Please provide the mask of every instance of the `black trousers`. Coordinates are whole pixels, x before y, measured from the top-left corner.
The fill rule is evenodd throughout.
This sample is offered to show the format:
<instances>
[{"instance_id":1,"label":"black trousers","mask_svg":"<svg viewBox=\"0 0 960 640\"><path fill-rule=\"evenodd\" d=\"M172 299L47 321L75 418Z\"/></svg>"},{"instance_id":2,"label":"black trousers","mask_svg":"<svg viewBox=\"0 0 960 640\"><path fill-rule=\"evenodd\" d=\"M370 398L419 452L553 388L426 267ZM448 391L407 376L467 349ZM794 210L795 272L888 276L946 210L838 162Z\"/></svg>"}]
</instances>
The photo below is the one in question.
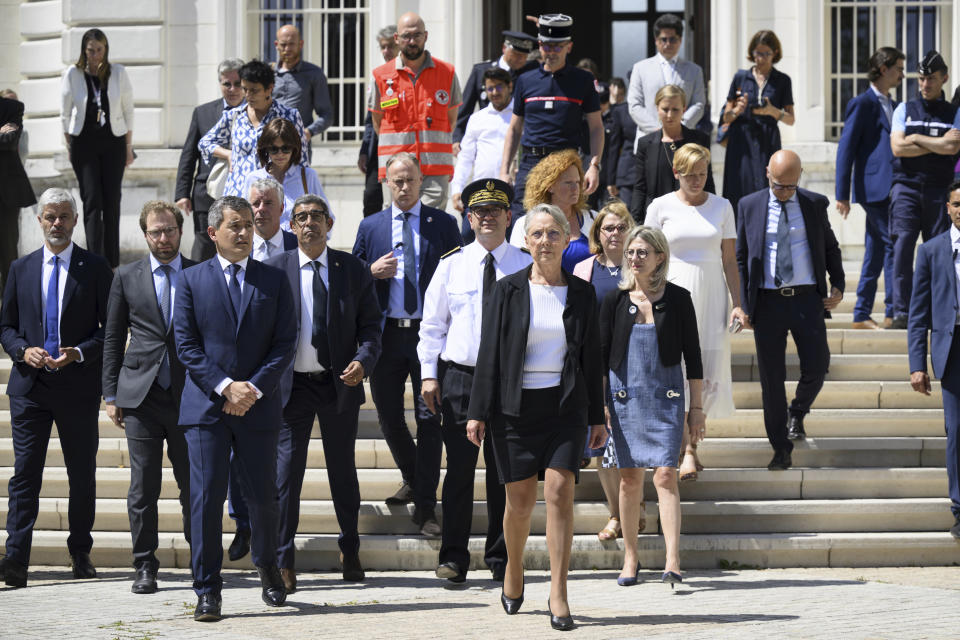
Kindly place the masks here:
<instances>
[{"instance_id":1,"label":"black trousers","mask_svg":"<svg viewBox=\"0 0 960 640\"><path fill-rule=\"evenodd\" d=\"M365 217L383 210L383 193L382 186L378 177L378 158L375 153L372 158L368 158L368 169L365 176L365 183L363 195L363 216Z\"/></svg>"},{"instance_id":2,"label":"black trousers","mask_svg":"<svg viewBox=\"0 0 960 640\"><path fill-rule=\"evenodd\" d=\"M67 544L69 554L90 553L93 541L90 533L94 523L96 494L95 486L96 458L99 436L98 427L100 397L79 398L70 390L75 384L75 377L62 372L54 373L41 372L28 393L22 396L10 396L13 447L15 457L13 474L8 485L8 499L6 556L24 566L29 565L33 529L39 512L39 497L49 440L55 421L68 476L69 492L68 513L69 533Z\"/></svg>"},{"instance_id":3,"label":"black trousers","mask_svg":"<svg viewBox=\"0 0 960 640\"><path fill-rule=\"evenodd\" d=\"M441 366L443 438L447 453L447 468L442 491L443 521L439 563L454 562L459 567L461 574L466 575L470 565L468 545L472 524L476 465L480 449L466 438L467 412L473 380L473 373L450 366ZM487 566L492 570L506 567L507 553L503 535L503 521L505 506L505 489L499 482L490 438L485 438L483 445L486 490L487 528L484 559Z\"/></svg>"},{"instance_id":4,"label":"black trousers","mask_svg":"<svg viewBox=\"0 0 960 640\"><path fill-rule=\"evenodd\" d=\"M823 385L830 359L822 299L814 289L793 297L784 297L773 291L761 290L752 319L761 385L765 429L771 445L777 451L792 451L794 445L787 437L787 424L788 410L784 384L786 378L785 355L787 332L791 333L797 348L800 364L800 377L794 397L789 407L789 415L802 417L810 411L811 406Z\"/></svg>"},{"instance_id":5,"label":"black trousers","mask_svg":"<svg viewBox=\"0 0 960 640\"><path fill-rule=\"evenodd\" d=\"M194 241L190 255L191 259L197 262L201 262L210 259L215 255L216 251L215 245L207 233L208 221L208 211L193 211L194 224Z\"/></svg>"},{"instance_id":6,"label":"black trousers","mask_svg":"<svg viewBox=\"0 0 960 640\"><path fill-rule=\"evenodd\" d=\"M133 548L134 565L137 569L148 567L155 571L160 566L155 554L158 544L158 515L157 502L161 494L163 445L167 442L167 455L171 462L179 493L178 498L181 506L184 537L190 544L190 520L189 461L183 428L178 425L178 403L169 390L165 390L155 383L139 407L123 409L128 450L130 458L131 478L127 502Z\"/></svg>"},{"instance_id":7,"label":"black trousers","mask_svg":"<svg viewBox=\"0 0 960 640\"><path fill-rule=\"evenodd\" d=\"M358 427L359 404L342 412L338 412L336 392L332 381L322 382L313 381L304 375L294 373L293 386L289 402L284 409L284 418L278 441L277 482L279 513L278 564L282 568L295 569L295 537L298 526L301 494L307 459L311 433L315 417L319 422L328 480L340 532L338 543L344 555L353 555L359 552L358 518L361 500L355 460L355 445Z\"/></svg>"},{"instance_id":8,"label":"black trousers","mask_svg":"<svg viewBox=\"0 0 960 640\"><path fill-rule=\"evenodd\" d=\"M0 295L5 285L11 263L18 258L19 225L20 207L0 203Z\"/></svg>"},{"instance_id":9,"label":"black trousers","mask_svg":"<svg viewBox=\"0 0 960 640\"><path fill-rule=\"evenodd\" d=\"M413 486L416 511L432 515L436 505L436 493L439 482L443 442L440 416L429 412L421 396L421 378L420 365L416 350L419 340L418 327L400 328L387 324L384 329L381 355L370 377L372 397L377 408L380 427L388 446L405 482ZM417 430L417 440L415 444L404 419L404 397L405 383L408 376L412 380Z\"/></svg>"},{"instance_id":10,"label":"black trousers","mask_svg":"<svg viewBox=\"0 0 960 640\"><path fill-rule=\"evenodd\" d=\"M121 189L126 160L126 145L124 136L92 135L73 136L70 149L70 160L78 181L82 203L87 249L105 258L111 267L116 268L119 264L119 232Z\"/></svg>"}]
</instances>

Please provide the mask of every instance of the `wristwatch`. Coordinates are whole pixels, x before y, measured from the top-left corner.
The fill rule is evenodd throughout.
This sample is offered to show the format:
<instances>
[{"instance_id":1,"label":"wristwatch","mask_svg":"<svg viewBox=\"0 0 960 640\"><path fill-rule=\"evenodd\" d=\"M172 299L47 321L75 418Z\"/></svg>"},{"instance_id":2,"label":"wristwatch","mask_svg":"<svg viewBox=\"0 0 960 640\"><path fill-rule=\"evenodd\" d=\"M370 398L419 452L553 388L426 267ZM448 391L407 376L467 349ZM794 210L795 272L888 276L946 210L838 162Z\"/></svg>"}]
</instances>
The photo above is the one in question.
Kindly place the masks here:
<instances>
[{"instance_id":1,"label":"wristwatch","mask_svg":"<svg viewBox=\"0 0 960 640\"><path fill-rule=\"evenodd\" d=\"M599 160L595 160L590 163L590 164L588 168L589 171L589 167L596 167L599 172L601 169L601 163Z\"/></svg>"},{"instance_id":2,"label":"wristwatch","mask_svg":"<svg viewBox=\"0 0 960 640\"><path fill-rule=\"evenodd\" d=\"M15 356L15 361L19 363L24 362L25 357L25 353L28 347L24 346L21 346L16 352Z\"/></svg>"}]
</instances>

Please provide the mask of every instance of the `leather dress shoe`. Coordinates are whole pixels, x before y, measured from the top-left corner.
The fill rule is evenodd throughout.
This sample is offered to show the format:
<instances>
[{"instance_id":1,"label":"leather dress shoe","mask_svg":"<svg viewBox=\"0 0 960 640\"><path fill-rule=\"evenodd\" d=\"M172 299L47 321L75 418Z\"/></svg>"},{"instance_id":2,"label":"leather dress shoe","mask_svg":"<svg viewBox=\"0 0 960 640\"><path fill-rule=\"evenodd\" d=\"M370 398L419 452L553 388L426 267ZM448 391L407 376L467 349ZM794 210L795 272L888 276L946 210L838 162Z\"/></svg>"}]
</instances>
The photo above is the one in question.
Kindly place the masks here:
<instances>
[{"instance_id":1,"label":"leather dress shoe","mask_svg":"<svg viewBox=\"0 0 960 640\"><path fill-rule=\"evenodd\" d=\"M852 329L857 330L880 330L883 328L870 318L865 319L867 320L861 321L854 321L852 324Z\"/></svg>"},{"instance_id":2,"label":"leather dress shoe","mask_svg":"<svg viewBox=\"0 0 960 640\"><path fill-rule=\"evenodd\" d=\"M492 580L499 582L503 582L505 575L505 564L496 564L490 567L492 574Z\"/></svg>"},{"instance_id":3,"label":"leather dress shoe","mask_svg":"<svg viewBox=\"0 0 960 640\"><path fill-rule=\"evenodd\" d=\"M132 593L137 594L154 594L157 590L157 571L151 567L142 567L137 569L136 577L131 588Z\"/></svg>"},{"instance_id":4,"label":"leather dress shoe","mask_svg":"<svg viewBox=\"0 0 960 640\"><path fill-rule=\"evenodd\" d=\"M803 416L790 415L788 422L787 437L791 440L804 440L806 436L803 424Z\"/></svg>"},{"instance_id":5,"label":"leather dress shoe","mask_svg":"<svg viewBox=\"0 0 960 640\"><path fill-rule=\"evenodd\" d=\"M442 529L435 516L433 510L427 511L416 510L412 518L413 523L420 525L420 531L421 535L431 538L439 538L442 533Z\"/></svg>"},{"instance_id":6,"label":"leather dress shoe","mask_svg":"<svg viewBox=\"0 0 960 640\"><path fill-rule=\"evenodd\" d=\"M409 484L404 482L395 494L385 499L385 503L388 505L405 505L413 502L414 498L414 492L412 486Z\"/></svg>"},{"instance_id":7,"label":"leather dress shoe","mask_svg":"<svg viewBox=\"0 0 960 640\"><path fill-rule=\"evenodd\" d=\"M276 565L272 565L268 567L257 567L262 587L262 599L267 605L277 607L282 606L286 598L286 592L280 572Z\"/></svg>"},{"instance_id":8,"label":"leather dress shoe","mask_svg":"<svg viewBox=\"0 0 960 640\"><path fill-rule=\"evenodd\" d=\"M901 316L899 317L894 317L886 328L892 330L900 330L907 329L908 323L908 318L905 316Z\"/></svg>"},{"instance_id":9,"label":"leather dress shoe","mask_svg":"<svg viewBox=\"0 0 960 640\"><path fill-rule=\"evenodd\" d=\"M454 562L444 562L437 567L435 574L438 578L445 579L453 583L461 583L465 582L466 578L465 574L460 569L458 565Z\"/></svg>"},{"instance_id":10,"label":"leather dress shoe","mask_svg":"<svg viewBox=\"0 0 960 640\"><path fill-rule=\"evenodd\" d=\"M550 616L550 624L553 629L563 631L568 631L574 629L574 623L571 615L563 616L557 616L553 614L550 604L550 601L548 597L548 612Z\"/></svg>"},{"instance_id":11,"label":"leather dress shoe","mask_svg":"<svg viewBox=\"0 0 960 640\"><path fill-rule=\"evenodd\" d=\"M297 581L295 569L280 568L280 573L284 588L287 594L295 593L297 589Z\"/></svg>"},{"instance_id":12,"label":"leather dress shoe","mask_svg":"<svg viewBox=\"0 0 960 640\"><path fill-rule=\"evenodd\" d=\"M951 536L956 539L960 539L960 516L956 520L955 524L951 527L950 532Z\"/></svg>"},{"instance_id":13,"label":"leather dress shoe","mask_svg":"<svg viewBox=\"0 0 960 640\"><path fill-rule=\"evenodd\" d=\"M228 556L231 561L235 561L239 560L248 554L250 550L250 531L242 531L238 530L228 549Z\"/></svg>"},{"instance_id":14,"label":"leather dress shoe","mask_svg":"<svg viewBox=\"0 0 960 640\"><path fill-rule=\"evenodd\" d=\"M194 620L201 622L215 622L221 620L221 606L222 602L220 594L210 593L204 593L199 596L194 615Z\"/></svg>"},{"instance_id":15,"label":"leather dress shoe","mask_svg":"<svg viewBox=\"0 0 960 640\"><path fill-rule=\"evenodd\" d=\"M0 559L0 577L7 586L14 588L21 588L26 587L27 581L27 567L8 557L4 557Z\"/></svg>"},{"instance_id":16,"label":"leather dress shoe","mask_svg":"<svg viewBox=\"0 0 960 640\"><path fill-rule=\"evenodd\" d=\"M79 552L72 555L72 573L74 578L81 579L92 579L97 577L97 573L91 561L88 553L83 552Z\"/></svg>"},{"instance_id":17,"label":"leather dress shoe","mask_svg":"<svg viewBox=\"0 0 960 640\"><path fill-rule=\"evenodd\" d=\"M365 573L360 561L358 554L343 554L342 552L340 557L342 565L342 576L344 581L353 582L359 582L365 580Z\"/></svg>"},{"instance_id":18,"label":"leather dress shoe","mask_svg":"<svg viewBox=\"0 0 960 640\"><path fill-rule=\"evenodd\" d=\"M791 453L786 451L776 451L771 461L767 466L768 470L788 470L792 465Z\"/></svg>"}]
</instances>

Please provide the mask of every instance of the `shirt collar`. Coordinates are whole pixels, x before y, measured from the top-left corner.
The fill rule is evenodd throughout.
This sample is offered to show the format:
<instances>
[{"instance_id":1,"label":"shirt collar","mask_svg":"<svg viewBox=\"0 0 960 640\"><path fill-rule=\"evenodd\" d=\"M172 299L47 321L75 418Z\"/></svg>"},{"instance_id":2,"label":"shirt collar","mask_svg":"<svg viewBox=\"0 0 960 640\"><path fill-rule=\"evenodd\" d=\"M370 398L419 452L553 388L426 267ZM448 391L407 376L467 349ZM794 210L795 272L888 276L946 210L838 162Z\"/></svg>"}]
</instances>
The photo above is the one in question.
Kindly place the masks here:
<instances>
[{"instance_id":1,"label":"shirt collar","mask_svg":"<svg viewBox=\"0 0 960 640\"><path fill-rule=\"evenodd\" d=\"M668 59L659 52L655 56L660 64L665 64L665 63L669 64L674 65L678 62L679 58L679 53L672 58Z\"/></svg>"},{"instance_id":2,"label":"shirt collar","mask_svg":"<svg viewBox=\"0 0 960 640\"><path fill-rule=\"evenodd\" d=\"M960 230L955 225L951 224L950 227L950 231L951 243L955 245L960 244Z\"/></svg>"},{"instance_id":3,"label":"shirt collar","mask_svg":"<svg viewBox=\"0 0 960 640\"><path fill-rule=\"evenodd\" d=\"M779 200L775 195L772 189L768 187L769 197L768 203L772 203ZM789 202L797 204L798 202L797 195L797 191L794 191L793 195L787 200L784 202Z\"/></svg>"},{"instance_id":4,"label":"shirt collar","mask_svg":"<svg viewBox=\"0 0 960 640\"><path fill-rule=\"evenodd\" d=\"M217 258L221 267L221 270L225 272L232 263L218 253ZM236 263L240 266L241 270L246 271L249 255L241 260Z\"/></svg>"},{"instance_id":5,"label":"shirt collar","mask_svg":"<svg viewBox=\"0 0 960 640\"><path fill-rule=\"evenodd\" d=\"M871 82L870 87L875 95L882 99L890 100L889 95L883 93Z\"/></svg>"},{"instance_id":6,"label":"shirt collar","mask_svg":"<svg viewBox=\"0 0 960 640\"><path fill-rule=\"evenodd\" d=\"M69 265L71 259L74 246L73 242L71 241L68 247L58 254L52 253L46 245L43 246L43 260L44 264L49 263L53 256L57 255L59 259Z\"/></svg>"},{"instance_id":7,"label":"shirt collar","mask_svg":"<svg viewBox=\"0 0 960 640\"><path fill-rule=\"evenodd\" d=\"M177 256L167 265L172 268L175 273L181 271L181 256L178 252ZM155 273L162 263L151 253L149 256L151 267L151 272Z\"/></svg>"},{"instance_id":8,"label":"shirt collar","mask_svg":"<svg viewBox=\"0 0 960 640\"><path fill-rule=\"evenodd\" d=\"M500 264L504 256L508 249L509 242L505 241L501 242L493 251L489 251L475 240L467 245L464 250L475 262L482 264L486 258L488 253L492 253L494 257L495 263Z\"/></svg>"},{"instance_id":9,"label":"shirt collar","mask_svg":"<svg viewBox=\"0 0 960 640\"><path fill-rule=\"evenodd\" d=\"M498 67L509 72L512 71L505 59L503 55L501 55L496 64Z\"/></svg>"},{"instance_id":10,"label":"shirt collar","mask_svg":"<svg viewBox=\"0 0 960 640\"><path fill-rule=\"evenodd\" d=\"M486 108L488 109L490 113L497 114L502 114L508 112L512 114L513 110L513 98L512 96L507 105L502 110L498 110L494 107L492 102L488 104Z\"/></svg>"},{"instance_id":11,"label":"shirt collar","mask_svg":"<svg viewBox=\"0 0 960 640\"><path fill-rule=\"evenodd\" d=\"M281 70L279 63L275 63L275 70L277 74L294 73L298 71L303 63L303 57L301 51L301 55L297 63L291 67Z\"/></svg>"},{"instance_id":12,"label":"shirt collar","mask_svg":"<svg viewBox=\"0 0 960 640\"><path fill-rule=\"evenodd\" d=\"M421 210L422 203L418 199L415 204L410 208L409 213L413 216L419 217ZM404 212L399 208L395 202L391 202L391 214L393 218L397 218L401 216Z\"/></svg>"},{"instance_id":13,"label":"shirt collar","mask_svg":"<svg viewBox=\"0 0 960 640\"><path fill-rule=\"evenodd\" d=\"M429 67L434 67L436 66L429 51L425 49L424 56L425 56L423 65L420 68L420 72ZM403 70L407 69L404 64L401 55L397 55L395 65L397 70Z\"/></svg>"},{"instance_id":14,"label":"shirt collar","mask_svg":"<svg viewBox=\"0 0 960 640\"><path fill-rule=\"evenodd\" d=\"M298 248L298 254L299 264L301 269L313 261L302 250ZM328 249L326 246L322 253L315 261L317 261L325 268L328 266Z\"/></svg>"},{"instance_id":15,"label":"shirt collar","mask_svg":"<svg viewBox=\"0 0 960 640\"><path fill-rule=\"evenodd\" d=\"M283 248L283 233L282 229L278 229L274 236L268 239L264 239L258 234L254 233L254 245L257 250L264 242L268 242L273 248Z\"/></svg>"}]
</instances>

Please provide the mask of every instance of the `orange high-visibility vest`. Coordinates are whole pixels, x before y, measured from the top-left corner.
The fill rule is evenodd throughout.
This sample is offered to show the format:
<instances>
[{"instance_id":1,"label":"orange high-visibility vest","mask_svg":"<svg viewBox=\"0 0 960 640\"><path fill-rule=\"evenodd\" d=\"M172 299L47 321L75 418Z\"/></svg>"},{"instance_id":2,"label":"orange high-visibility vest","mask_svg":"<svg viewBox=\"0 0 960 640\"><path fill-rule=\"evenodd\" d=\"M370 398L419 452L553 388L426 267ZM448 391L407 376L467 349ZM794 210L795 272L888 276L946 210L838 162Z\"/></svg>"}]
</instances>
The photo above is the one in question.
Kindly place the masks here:
<instances>
[{"instance_id":1,"label":"orange high-visibility vest","mask_svg":"<svg viewBox=\"0 0 960 640\"><path fill-rule=\"evenodd\" d=\"M386 177L386 161L395 153L406 150L419 158L422 175L453 175L455 164L452 149L452 125L447 115L451 100L450 89L454 75L454 66L432 57L435 67L423 68L415 84L408 71L396 67L396 60L392 60L374 69L373 76L379 90L380 102L376 109L382 113L378 145L379 180Z\"/></svg>"}]
</instances>

